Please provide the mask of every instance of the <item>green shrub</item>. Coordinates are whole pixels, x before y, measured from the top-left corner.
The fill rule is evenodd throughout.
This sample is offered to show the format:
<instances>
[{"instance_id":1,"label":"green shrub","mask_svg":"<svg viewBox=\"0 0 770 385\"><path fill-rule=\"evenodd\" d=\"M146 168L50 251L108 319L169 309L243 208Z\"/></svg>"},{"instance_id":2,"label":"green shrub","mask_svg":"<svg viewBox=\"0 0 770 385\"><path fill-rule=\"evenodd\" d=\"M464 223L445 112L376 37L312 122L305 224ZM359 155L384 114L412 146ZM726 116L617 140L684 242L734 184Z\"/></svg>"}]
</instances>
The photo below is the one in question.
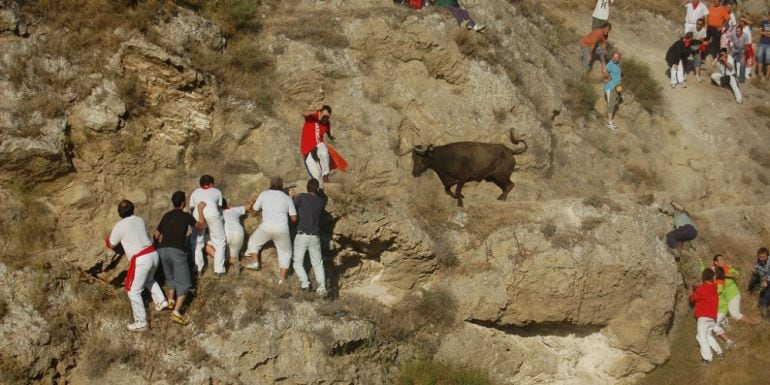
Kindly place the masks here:
<instances>
[{"instance_id":1,"label":"green shrub","mask_svg":"<svg viewBox=\"0 0 770 385\"><path fill-rule=\"evenodd\" d=\"M663 99L660 87L657 82L652 76L650 69L647 65L631 57L622 59L622 83L625 91L630 92L636 97L636 99L645 110L651 113L655 113L659 111L662 105Z\"/></svg>"},{"instance_id":2,"label":"green shrub","mask_svg":"<svg viewBox=\"0 0 770 385\"><path fill-rule=\"evenodd\" d=\"M470 368L465 368L450 364L433 361L416 361L401 365L397 382L398 385L492 385L493 383L488 375L479 370Z\"/></svg>"},{"instance_id":3,"label":"green shrub","mask_svg":"<svg viewBox=\"0 0 770 385\"><path fill-rule=\"evenodd\" d=\"M578 78L571 77L566 81L567 89L567 97L566 104L572 113L574 117L579 118L587 119L591 118L594 112L595 105L598 97L596 92L591 85L590 80L586 75Z\"/></svg>"}]
</instances>

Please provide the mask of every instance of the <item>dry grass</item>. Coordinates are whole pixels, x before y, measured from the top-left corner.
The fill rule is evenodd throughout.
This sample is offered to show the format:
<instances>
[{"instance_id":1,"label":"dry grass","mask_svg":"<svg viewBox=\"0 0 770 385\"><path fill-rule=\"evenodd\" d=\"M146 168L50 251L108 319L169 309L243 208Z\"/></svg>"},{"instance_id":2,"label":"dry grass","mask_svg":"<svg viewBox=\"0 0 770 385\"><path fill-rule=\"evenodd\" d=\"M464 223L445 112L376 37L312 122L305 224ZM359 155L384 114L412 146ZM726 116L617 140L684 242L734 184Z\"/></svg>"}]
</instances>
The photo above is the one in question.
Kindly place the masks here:
<instances>
[{"instance_id":1,"label":"dry grass","mask_svg":"<svg viewBox=\"0 0 770 385\"><path fill-rule=\"evenodd\" d=\"M660 87L657 82L652 76L651 72L648 66L632 57L625 57L622 62L622 83L625 90L632 93L643 108L650 113L656 113L660 111L663 103L663 98Z\"/></svg>"},{"instance_id":2,"label":"dry grass","mask_svg":"<svg viewBox=\"0 0 770 385\"><path fill-rule=\"evenodd\" d=\"M654 188L660 185L660 178L654 170L650 170L634 165L629 165L624 171L621 178L624 182L630 183L637 187L646 186L650 188Z\"/></svg>"},{"instance_id":3,"label":"dry grass","mask_svg":"<svg viewBox=\"0 0 770 385\"><path fill-rule=\"evenodd\" d=\"M766 168L770 168L770 152L764 150L758 147L752 147L749 151L749 157L761 166Z\"/></svg>"},{"instance_id":4,"label":"dry grass","mask_svg":"<svg viewBox=\"0 0 770 385\"><path fill-rule=\"evenodd\" d=\"M396 384L401 385L492 385L493 383L487 374L480 370L466 367L455 364L450 364L441 362L425 360L405 363L399 367L399 373Z\"/></svg>"},{"instance_id":5,"label":"dry grass","mask_svg":"<svg viewBox=\"0 0 770 385\"><path fill-rule=\"evenodd\" d=\"M595 110L595 105L598 98L597 93L591 85L590 80L586 75L582 77L569 77L566 83L567 87L567 91L565 103L572 113L575 118L589 119L593 117Z\"/></svg>"},{"instance_id":6,"label":"dry grass","mask_svg":"<svg viewBox=\"0 0 770 385\"><path fill-rule=\"evenodd\" d=\"M7 303L5 299L1 298L0 299L0 321L2 321L4 317L8 314L9 308Z\"/></svg>"},{"instance_id":7,"label":"dry grass","mask_svg":"<svg viewBox=\"0 0 770 385\"><path fill-rule=\"evenodd\" d=\"M314 46L335 49L343 49L348 47L350 43L346 36L338 31L337 26L333 25L333 22L325 11L312 14L305 13L293 19L283 20L280 24L275 26L275 32L283 35L292 40L304 41Z\"/></svg>"},{"instance_id":8,"label":"dry grass","mask_svg":"<svg viewBox=\"0 0 770 385\"><path fill-rule=\"evenodd\" d=\"M86 352L82 357L82 364L86 375L91 378L102 378L113 364L126 364L131 366L135 366L139 359L139 353L132 345L98 334L92 337L87 345Z\"/></svg>"}]
</instances>

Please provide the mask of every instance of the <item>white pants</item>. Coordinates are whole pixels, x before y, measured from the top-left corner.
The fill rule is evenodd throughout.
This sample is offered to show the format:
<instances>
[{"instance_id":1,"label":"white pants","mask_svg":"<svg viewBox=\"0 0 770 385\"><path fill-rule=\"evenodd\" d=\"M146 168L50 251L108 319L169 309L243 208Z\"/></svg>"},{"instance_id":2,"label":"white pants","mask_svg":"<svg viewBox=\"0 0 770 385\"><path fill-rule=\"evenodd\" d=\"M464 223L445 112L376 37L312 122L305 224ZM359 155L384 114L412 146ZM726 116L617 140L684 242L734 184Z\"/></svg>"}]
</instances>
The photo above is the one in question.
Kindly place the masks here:
<instances>
[{"instance_id":1,"label":"white pants","mask_svg":"<svg viewBox=\"0 0 770 385\"><path fill-rule=\"evenodd\" d=\"M209 232L209 243L215 248L214 263L214 273L225 273L226 250L227 244L223 218L220 216L208 218L206 218L207 225Z\"/></svg>"},{"instance_id":2,"label":"white pants","mask_svg":"<svg viewBox=\"0 0 770 385\"><path fill-rule=\"evenodd\" d=\"M146 312L144 303L141 295L144 289L150 290L151 296L153 301L156 306L163 303L166 299L161 288L154 279L154 275L159 264L159 257L156 251L136 258L134 278L128 296L130 302L135 323L146 323Z\"/></svg>"},{"instance_id":3,"label":"white pants","mask_svg":"<svg viewBox=\"0 0 770 385\"><path fill-rule=\"evenodd\" d=\"M684 83L684 67L681 59L678 64L671 65L670 74L670 79L673 86Z\"/></svg>"},{"instance_id":4,"label":"white pants","mask_svg":"<svg viewBox=\"0 0 770 385\"><path fill-rule=\"evenodd\" d=\"M301 284L301 288L308 288L310 283L304 267L305 256L306 252L309 252L312 267L315 275L317 286L317 292L326 291L325 282L325 275L322 258L320 239L318 236L306 234L297 234L294 241L293 268Z\"/></svg>"},{"instance_id":5,"label":"white pants","mask_svg":"<svg viewBox=\"0 0 770 385\"><path fill-rule=\"evenodd\" d=\"M205 228L203 229L193 229L191 236L191 247L193 251L194 259L198 274L200 274L205 266L206 258L204 257L204 253L203 248L207 242L208 238L206 234Z\"/></svg>"},{"instance_id":6,"label":"white pants","mask_svg":"<svg viewBox=\"0 0 770 385\"><path fill-rule=\"evenodd\" d=\"M312 155L308 154L305 160L305 164L310 174L310 176L319 181L319 183L322 182L322 177L328 175L330 172L330 161L328 149L325 143L320 143L316 146L316 150L319 160L319 161L314 160Z\"/></svg>"},{"instance_id":7,"label":"white pants","mask_svg":"<svg viewBox=\"0 0 770 385\"><path fill-rule=\"evenodd\" d=\"M244 240L244 231L242 228L237 230L235 229L226 229L225 231L229 252L229 256L237 259L240 255Z\"/></svg>"},{"instance_id":8,"label":"white pants","mask_svg":"<svg viewBox=\"0 0 770 385\"><path fill-rule=\"evenodd\" d=\"M743 318L743 316L740 310L740 308L741 296L739 295L732 299L728 302L728 309L729 315L733 318L737 320L739 320Z\"/></svg>"},{"instance_id":9,"label":"white pants","mask_svg":"<svg viewBox=\"0 0 770 385\"><path fill-rule=\"evenodd\" d=\"M697 320L697 332L696 339L698 342L700 348L700 352L703 359L712 362L713 356L712 350L718 354L722 354L721 348L712 334L715 323L714 319L706 317L699 317Z\"/></svg>"},{"instance_id":10,"label":"white pants","mask_svg":"<svg viewBox=\"0 0 770 385\"><path fill-rule=\"evenodd\" d=\"M724 334L725 332L724 326L726 325L727 319L726 320L727 314L725 313L720 313L717 315L717 319L713 328L713 333L718 336Z\"/></svg>"},{"instance_id":11,"label":"white pants","mask_svg":"<svg viewBox=\"0 0 770 385\"><path fill-rule=\"evenodd\" d=\"M247 246L246 255L257 255L265 243L272 240L277 250L279 265L280 269L287 269L290 267L292 254L292 248L290 236L288 230L279 230L277 231L260 225L250 237Z\"/></svg>"},{"instance_id":12,"label":"white pants","mask_svg":"<svg viewBox=\"0 0 770 385\"><path fill-rule=\"evenodd\" d=\"M742 103L742 96L736 79L734 75L729 76L730 80L730 86L734 94L737 103ZM721 87L721 79L722 75L718 72L713 72L711 76L712 81Z\"/></svg>"}]
</instances>

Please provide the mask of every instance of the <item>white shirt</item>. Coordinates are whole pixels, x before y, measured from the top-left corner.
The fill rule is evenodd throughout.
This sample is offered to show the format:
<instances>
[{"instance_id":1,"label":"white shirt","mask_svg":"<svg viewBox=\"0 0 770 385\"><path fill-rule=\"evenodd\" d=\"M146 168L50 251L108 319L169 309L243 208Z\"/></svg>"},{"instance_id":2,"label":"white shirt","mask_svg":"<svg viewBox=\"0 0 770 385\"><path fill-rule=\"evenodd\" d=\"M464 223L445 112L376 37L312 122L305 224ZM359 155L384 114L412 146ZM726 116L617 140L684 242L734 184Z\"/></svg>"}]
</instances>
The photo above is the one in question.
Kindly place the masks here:
<instances>
[{"instance_id":1,"label":"white shirt","mask_svg":"<svg viewBox=\"0 0 770 385\"><path fill-rule=\"evenodd\" d=\"M126 255L129 259L152 244L148 235L144 220L140 217L133 215L119 221L113 228L109 238L110 245L115 246L121 243Z\"/></svg>"},{"instance_id":2,"label":"white shirt","mask_svg":"<svg viewBox=\"0 0 770 385\"><path fill-rule=\"evenodd\" d=\"M608 20L609 18L610 7L614 0L597 0L596 6L594 11L592 15L595 18L602 20Z\"/></svg>"},{"instance_id":3,"label":"white shirt","mask_svg":"<svg viewBox=\"0 0 770 385\"><path fill-rule=\"evenodd\" d=\"M289 231L288 220L288 215L297 215L296 209L292 200L289 196L282 191L278 190L268 190L261 193L258 197L253 207L255 211L262 210L262 221L260 227L264 226L274 231Z\"/></svg>"},{"instance_id":4,"label":"white shirt","mask_svg":"<svg viewBox=\"0 0 770 385\"><path fill-rule=\"evenodd\" d=\"M196 220L199 220L197 206L201 202L205 202L206 206L203 211L205 218L220 218L220 208L222 205L222 194L220 190L213 187L205 189L201 188L196 189L190 196L189 205L192 213Z\"/></svg>"},{"instance_id":5,"label":"white shirt","mask_svg":"<svg viewBox=\"0 0 770 385\"><path fill-rule=\"evenodd\" d=\"M703 18L709 14L708 8L702 0L697 7L693 10L692 2L688 2L685 6L686 10L685 23L690 24L696 24L697 20Z\"/></svg>"},{"instance_id":6,"label":"white shirt","mask_svg":"<svg viewBox=\"0 0 770 385\"><path fill-rule=\"evenodd\" d=\"M224 223L226 231L243 231L243 228L240 222L240 217L245 215L246 211L244 206L237 207L231 207L223 211Z\"/></svg>"},{"instance_id":7,"label":"white shirt","mask_svg":"<svg viewBox=\"0 0 770 385\"><path fill-rule=\"evenodd\" d=\"M693 39L696 40L705 41L707 37L707 28L704 26L699 32L696 28L692 30L693 34Z\"/></svg>"},{"instance_id":8,"label":"white shirt","mask_svg":"<svg viewBox=\"0 0 770 385\"><path fill-rule=\"evenodd\" d=\"M734 60L731 55L727 55L727 63L731 64L732 69L729 69L724 65L720 62L718 65L719 70L723 77L724 76L731 76L735 75L735 64Z\"/></svg>"}]
</instances>

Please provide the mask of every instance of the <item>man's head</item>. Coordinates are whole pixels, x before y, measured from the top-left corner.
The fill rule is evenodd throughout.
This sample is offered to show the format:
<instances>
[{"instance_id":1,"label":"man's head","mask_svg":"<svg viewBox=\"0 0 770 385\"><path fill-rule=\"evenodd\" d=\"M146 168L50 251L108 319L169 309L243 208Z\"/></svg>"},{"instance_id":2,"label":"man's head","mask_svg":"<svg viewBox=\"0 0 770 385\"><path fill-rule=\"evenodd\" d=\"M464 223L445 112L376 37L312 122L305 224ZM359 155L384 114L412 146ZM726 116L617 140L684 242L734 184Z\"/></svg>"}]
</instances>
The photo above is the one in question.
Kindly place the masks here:
<instances>
[{"instance_id":1,"label":"man's head","mask_svg":"<svg viewBox=\"0 0 770 385\"><path fill-rule=\"evenodd\" d=\"M704 27L704 23L703 19L698 19L696 23L696 29L697 31L701 31Z\"/></svg>"},{"instance_id":2,"label":"man's head","mask_svg":"<svg viewBox=\"0 0 770 385\"><path fill-rule=\"evenodd\" d=\"M693 39L693 33L691 32L687 32L684 36L684 40L688 41Z\"/></svg>"},{"instance_id":3,"label":"man's head","mask_svg":"<svg viewBox=\"0 0 770 385\"><path fill-rule=\"evenodd\" d=\"M608 36L608 35L612 28L610 23L606 23L602 28L604 35L604 36Z\"/></svg>"},{"instance_id":4,"label":"man's head","mask_svg":"<svg viewBox=\"0 0 770 385\"><path fill-rule=\"evenodd\" d=\"M735 29L736 36L738 36L739 37L743 35L743 27L739 25Z\"/></svg>"},{"instance_id":5,"label":"man's head","mask_svg":"<svg viewBox=\"0 0 770 385\"><path fill-rule=\"evenodd\" d=\"M702 281L705 282L713 282L714 280L715 275L714 271L710 268L707 268L703 270L702 275Z\"/></svg>"},{"instance_id":6,"label":"man's head","mask_svg":"<svg viewBox=\"0 0 770 385\"><path fill-rule=\"evenodd\" d=\"M332 111L331 107L327 105L323 105L320 111L319 112L321 117L326 116L330 116L332 112Z\"/></svg>"},{"instance_id":7,"label":"man's head","mask_svg":"<svg viewBox=\"0 0 770 385\"><path fill-rule=\"evenodd\" d=\"M172 194L171 199L174 208L179 208L183 207L184 204L186 199L185 193L182 191L177 191Z\"/></svg>"},{"instance_id":8,"label":"man's head","mask_svg":"<svg viewBox=\"0 0 770 385\"><path fill-rule=\"evenodd\" d=\"M612 54L611 60L616 64L618 64L619 63L621 59L621 55L620 52L616 51Z\"/></svg>"},{"instance_id":9,"label":"man's head","mask_svg":"<svg viewBox=\"0 0 770 385\"><path fill-rule=\"evenodd\" d=\"M214 183L214 179L212 176L208 175L202 175L199 181L199 185L202 187L212 186Z\"/></svg>"},{"instance_id":10,"label":"man's head","mask_svg":"<svg viewBox=\"0 0 770 385\"><path fill-rule=\"evenodd\" d=\"M761 247L757 252L757 259L760 263L764 264L767 260L770 253L766 247Z\"/></svg>"},{"instance_id":11,"label":"man's head","mask_svg":"<svg viewBox=\"0 0 770 385\"><path fill-rule=\"evenodd\" d=\"M283 181L281 177L276 176L276 177L271 178L269 188L271 190L282 190L283 188Z\"/></svg>"},{"instance_id":12,"label":"man's head","mask_svg":"<svg viewBox=\"0 0 770 385\"><path fill-rule=\"evenodd\" d=\"M121 218L126 218L132 216L134 213L134 206L132 202L125 199L118 203L118 213Z\"/></svg>"},{"instance_id":13,"label":"man's head","mask_svg":"<svg viewBox=\"0 0 770 385\"><path fill-rule=\"evenodd\" d=\"M317 193L320 186L320 184L318 180L314 178L311 178L307 183L306 187L308 192L311 193Z\"/></svg>"},{"instance_id":14,"label":"man's head","mask_svg":"<svg viewBox=\"0 0 770 385\"><path fill-rule=\"evenodd\" d=\"M723 255L719 254L716 254L712 259L714 267L715 266L724 267L725 265L725 261Z\"/></svg>"},{"instance_id":15,"label":"man's head","mask_svg":"<svg viewBox=\"0 0 770 385\"><path fill-rule=\"evenodd\" d=\"M716 7L719 6L720 6L721 0L712 0L712 6Z\"/></svg>"}]
</instances>

